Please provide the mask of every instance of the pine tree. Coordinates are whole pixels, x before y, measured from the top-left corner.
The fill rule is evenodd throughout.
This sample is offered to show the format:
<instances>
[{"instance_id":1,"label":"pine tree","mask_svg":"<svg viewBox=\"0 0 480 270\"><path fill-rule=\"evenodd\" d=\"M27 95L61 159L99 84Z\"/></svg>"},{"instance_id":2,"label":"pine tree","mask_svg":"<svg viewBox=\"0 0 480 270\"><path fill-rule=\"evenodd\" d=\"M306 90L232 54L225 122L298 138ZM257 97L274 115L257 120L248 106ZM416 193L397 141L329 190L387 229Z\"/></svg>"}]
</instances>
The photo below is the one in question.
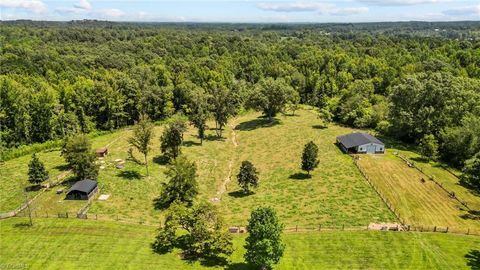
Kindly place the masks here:
<instances>
[{"instance_id":1,"label":"pine tree","mask_svg":"<svg viewBox=\"0 0 480 270\"><path fill-rule=\"evenodd\" d=\"M252 187L254 188L258 186L258 173L256 169L253 164L249 161L243 161L241 165L240 170L237 176L238 183L245 193L249 193Z\"/></svg>"},{"instance_id":2,"label":"pine tree","mask_svg":"<svg viewBox=\"0 0 480 270\"><path fill-rule=\"evenodd\" d=\"M32 156L32 158L29 163L29 172L28 170L29 179L28 179L31 184L37 185L45 181L49 178L49 175L44 165L34 153Z\"/></svg>"},{"instance_id":3,"label":"pine tree","mask_svg":"<svg viewBox=\"0 0 480 270\"><path fill-rule=\"evenodd\" d=\"M318 153L318 146L312 141L311 141L305 145L302 157L302 162L301 166L302 170L308 171L307 172L310 176L310 172L318 166L319 162L317 159Z\"/></svg>"}]
</instances>

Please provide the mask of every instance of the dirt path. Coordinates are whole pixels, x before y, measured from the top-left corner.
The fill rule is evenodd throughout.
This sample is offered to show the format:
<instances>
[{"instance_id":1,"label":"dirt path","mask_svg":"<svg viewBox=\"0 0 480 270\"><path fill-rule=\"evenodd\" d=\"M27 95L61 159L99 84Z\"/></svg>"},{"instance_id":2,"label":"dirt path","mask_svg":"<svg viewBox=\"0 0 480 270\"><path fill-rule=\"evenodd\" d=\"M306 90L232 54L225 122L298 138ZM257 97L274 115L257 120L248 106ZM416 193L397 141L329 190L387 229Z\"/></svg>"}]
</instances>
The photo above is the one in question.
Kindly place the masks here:
<instances>
[{"instance_id":1,"label":"dirt path","mask_svg":"<svg viewBox=\"0 0 480 270\"><path fill-rule=\"evenodd\" d=\"M230 158L228 165L228 172L222 184L217 192L217 196L213 198L212 199L213 202L220 202L221 198L222 195L227 191L227 187L231 180L233 168L234 160L235 158L233 154ZM230 125L231 129L232 127L231 138L232 144L234 145L234 149L238 147L237 135L235 130L236 126L236 123L234 119Z\"/></svg>"}]
</instances>

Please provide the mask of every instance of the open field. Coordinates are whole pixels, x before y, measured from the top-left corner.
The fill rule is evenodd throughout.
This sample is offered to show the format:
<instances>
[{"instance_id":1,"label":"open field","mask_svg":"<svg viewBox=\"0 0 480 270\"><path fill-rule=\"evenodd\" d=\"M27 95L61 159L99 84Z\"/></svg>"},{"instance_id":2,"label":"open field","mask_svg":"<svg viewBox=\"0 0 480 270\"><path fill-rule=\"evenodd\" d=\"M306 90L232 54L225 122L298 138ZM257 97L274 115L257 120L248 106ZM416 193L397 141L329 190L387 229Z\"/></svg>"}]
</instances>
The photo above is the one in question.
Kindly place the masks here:
<instances>
[{"instance_id":1,"label":"open field","mask_svg":"<svg viewBox=\"0 0 480 270\"><path fill-rule=\"evenodd\" d=\"M420 226L435 226L450 227L450 229L462 230L465 232L469 229L480 234L480 224L478 220L474 220L467 218L468 211L457 201L449 197L447 193L415 168L411 168L401 159L393 155L392 149L389 149L385 155L361 155L358 164L364 169L375 185L408 224ZM425 182L420 181L423 178Z\"/></svg>"},{"instance_id":2,"label":"open field","mask_svg":"<svg viewBox=\"0 0 480 270\"><path fill-rule=\"evenodd\" d=\"M200 190L199 199L208 200L218 197L222 200L217 203L226 217L227 225L245 225L251 209L260 205L268 205L276 208L282 221L289 226L311 226L326 225L365 226L371 222L389 222L395 219L360 174L349 157L345 155L333 144L336 136L353 131L351 129L333 125L326 129L319 129L317 115L304 109L295 116L279 116L275 124L270 124L257 113L246 113L232 120L225 129L222 140L214 137L214 130L208 130L209 137L201 147L194 128L190 128L185 136L185 145L182 150L185 155L196 162L198 169L198 179ZM154 209L153 200L158 196L161 184L167 180L164 175L165 165L161 163L159 142L162 126L157 126L149 160L150 176L147 177L144 166L128 160L125 169L119 170L114 167L114 159L127 159L129 130L123 130L93 139L94 148L108 145L110 154L103 162L103 167L98 178L102 194L111 194L110 200L104 201L94 201L88 213L133 220L157 224L161 215L160 211ZM235 180L241 161L249 159L257 166L260 173L260 186L253 195L243 197ZM72 211L81 207L73 202L62 200L64 194L56 195L54 189L44 194L32 206L39 214ZM305 143L312 139L320 148L319 156L320 164L308 180L299 168L301 152ZM48 163L48 168L65 164L58 151L43 153L41 158ZM5 166L26 166L30 157L24 157L6 162ZM2 185L10 183L14 178L4 175ZM16 178L23 179L27 178L25 169Z\"/></svg>"},{"instance_id":3,"label":"open field","mask_svg":"<svg viewBox=\"0 0 480 270\"><path fill-rule=\"evenodd\" d=\"M238 235L234 236L235 251L228 265L212 266L203 265L199 262L190 262L180 259L178 250L164 255L154 254L149 247L155 235L155 226L136 225L99 221L88 221L72 219L36 219L32 228L21 225L27 220L20 218L14 218L0 222L1 234L0 249L3 253L0 257L0 265L27 265L29 269L219 269L253 269L243 263L243 251L244 236ZM274 269L469 269L469 265L475 262L466 254L472 254L480 247L480 237L445 234L360 231L332 232L287 234L283 236L286 246L285 255Z\"/></svg>"}]
</instances>

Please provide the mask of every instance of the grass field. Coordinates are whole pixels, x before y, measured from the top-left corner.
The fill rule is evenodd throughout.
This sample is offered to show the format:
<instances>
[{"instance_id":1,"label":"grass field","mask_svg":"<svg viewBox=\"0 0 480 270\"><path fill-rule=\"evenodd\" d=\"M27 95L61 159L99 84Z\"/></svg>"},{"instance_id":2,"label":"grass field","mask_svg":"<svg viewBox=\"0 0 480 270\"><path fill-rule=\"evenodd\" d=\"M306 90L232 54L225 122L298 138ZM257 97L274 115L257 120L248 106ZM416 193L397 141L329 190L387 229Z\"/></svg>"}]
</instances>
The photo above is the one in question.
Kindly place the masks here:
<instances>
[{"instance_id":1,"label":"grass field","mask_svg":"<svg viewBox=\"0 0 480 270\"><path fill-rule=\"evenodd\" d=\"M275 124L270 124L257 113L246 113L232 120L225 129L222 139L216 139L214 130L207 131L209 137L201 147L194 128L190 128L185 136L185 145L182 150L185 155L196 162L198 169L198 178L200 190L199 200L212 200L215 196L222 199L217 203L226 217L226 222L231 225L245 225L250 212L255 206L268 205L277 209L281 219L287 226L311 226L326 225L365 226L371 222L389 222L394 220L393 216L362 177L349 157L345 155L333 144L336 136L353 131L348 128L332 125L327 129L318 128L319 122L315 114L306 110L300 110L296 116L279 116ZM129 146L127 140L132 131L124 130L95 138L93 144L95 148L108 146L110 155L105 159L98 179L102 194L111 194L109 201L94 201L89 211L90 214L97 214L101 217L127 219L137 222L151 222L157 225L162 213L153 208L153 200L158 196L161 184L167 180L164 175L165 165L160 163L159 137L163 126L157 126L149 159L150 176L146 177L144 167L132 161L127 162L125 169L119 170L114 167L114 159L126 159ZM54 189L41 195L32 208L41 215L69 211L73 212L81 207L77 203L63 200L63 194L57 195ZM241 162L248 159L253 162L260 172L260 186L253 195L245 196L240 193L235 177ZM9 202L8 210L22 202L21 189L13 184L20 179L26 179L26 166L29 156L8 161L2 166L24 168L16 174L7 173L2 176L0 184L20 191L1 199ZM319 145L320 150L319 154L320 164L308 180L299 168L302 148L311 139ZM59 174L64 162L57 150L40 155L53 175Z\"/></svg>"},{"instance_id":2,"label":"grass field","mask_svg":"<svg viewBox=\"0 0 480 270\"><path fill-rule=\"evenodd\" d=\"M480 222L465 217L468 213L465 208L457 201L449 197L449 195L432 181L428 180L426 176L417 170L408 166L404 161L392 154L395 149L389 149L385 155L362 155L358 162L380 191L396 209L408 224L420 226L435 226L450 227L450 230L462 230L465 232L469 229L480 234ZM425 182L420 181L424 178Z\"/></svg>"},{"instance_id":3,"label":"grass field","mask_svg":"<svg viewBox=\"0 0 480 270\"><path fill-rule=\"evenodd\" d=\"M244 236L234 236L235 251L227 265L205 265L200 262L189 262L181 259L178 250L164 255L154 254L149 247L155 235L155 228L151 226L126 224L112 222L69 219L36 219L33 228L24 226L25 219L16 218L0 221L1 234L0 247L1 252L0 265L10 265L23 266L27 269L234 269L239 270L252 268L243 263L243 252ZM474 269L475 259L478 267L478 250L480 246L480 237L445 234L357 231L332 232L284 234L283 238L286 245L285 254L276 269Z\"/></svg>"}]
</instances>

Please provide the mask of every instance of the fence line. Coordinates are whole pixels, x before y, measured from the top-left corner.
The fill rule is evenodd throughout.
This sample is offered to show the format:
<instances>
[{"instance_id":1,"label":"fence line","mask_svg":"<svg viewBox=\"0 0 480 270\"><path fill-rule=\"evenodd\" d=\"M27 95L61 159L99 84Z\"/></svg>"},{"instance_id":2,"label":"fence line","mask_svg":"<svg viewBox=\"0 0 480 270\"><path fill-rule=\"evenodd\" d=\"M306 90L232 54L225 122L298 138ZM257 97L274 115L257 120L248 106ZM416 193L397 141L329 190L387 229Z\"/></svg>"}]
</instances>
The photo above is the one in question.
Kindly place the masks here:
<instances>
[{"instance_id":1,"label":"fence line","mask_svg":"<svg viewBox=\"0 0 480 270\"><path fill-rule=\"evenodd\" d=\"M432 181L443 190L452 198L456 200L465 207L469 210L471 210L466 201L463 201L459 199L455 193L455 192L450 191L444 187L442 183L438 182L434 176L429 175L423 171L423 169L417 166L414 162L410 161L407 157L405 157L398 153L394 153L394 155L398 157L407 163L408 166L413 168L415 169L424 175L430 180ZM452 174L454 173L449 172ZM458 180L458 178L456 175L455 178L456 176Z\"/></svg>"},{"instance_id":2,"label":"fence line","mask_svg":"<svg viewBox=\"0 0 480 270\"><path fill-rule=\"evenodd\" d=\"M354 231L383 231L406 232L418 232L445 233L480 236L480 231L478 231L467 229L460 229L444 226L432 226L387 224L375 224L377 225L382 225L378 227L367 225L362 226L345 224L337 225L331 225L319 224L316 226L301 226L297 225L293 226L284 226L283 233L327 232ZM132 224L148 226L157 228L162 225L160 222L157 223L139 219L126 218L117 215L97 214L86 214L80 218L75 212L65 212L54 214L49 214L48 212L40 213L36 211L32 211L32 218L45 218L68 219L103 221L111 221L126 224ZM247 233L246 226L231 226L227 229L230 233L237 234ZM27 217L26 212L21 212L15 216L18 217Z\"/></svg>"},{"instance_id":3,"label":"fence line","mask_svg":"<svg viewBox=\"0 0 480 270\"><path fill-rule=\"evenodd\" d=\"M385 204L390 211L394 214L397 219L402 225L406 224L394 207L392 203L389 202L387 198L383 195L370 178L360 165L358 163L357 156L355 155L351 155L352 158L355 165L362 175L367 181L381 199Z\"/></svg>"}]
</instances>

